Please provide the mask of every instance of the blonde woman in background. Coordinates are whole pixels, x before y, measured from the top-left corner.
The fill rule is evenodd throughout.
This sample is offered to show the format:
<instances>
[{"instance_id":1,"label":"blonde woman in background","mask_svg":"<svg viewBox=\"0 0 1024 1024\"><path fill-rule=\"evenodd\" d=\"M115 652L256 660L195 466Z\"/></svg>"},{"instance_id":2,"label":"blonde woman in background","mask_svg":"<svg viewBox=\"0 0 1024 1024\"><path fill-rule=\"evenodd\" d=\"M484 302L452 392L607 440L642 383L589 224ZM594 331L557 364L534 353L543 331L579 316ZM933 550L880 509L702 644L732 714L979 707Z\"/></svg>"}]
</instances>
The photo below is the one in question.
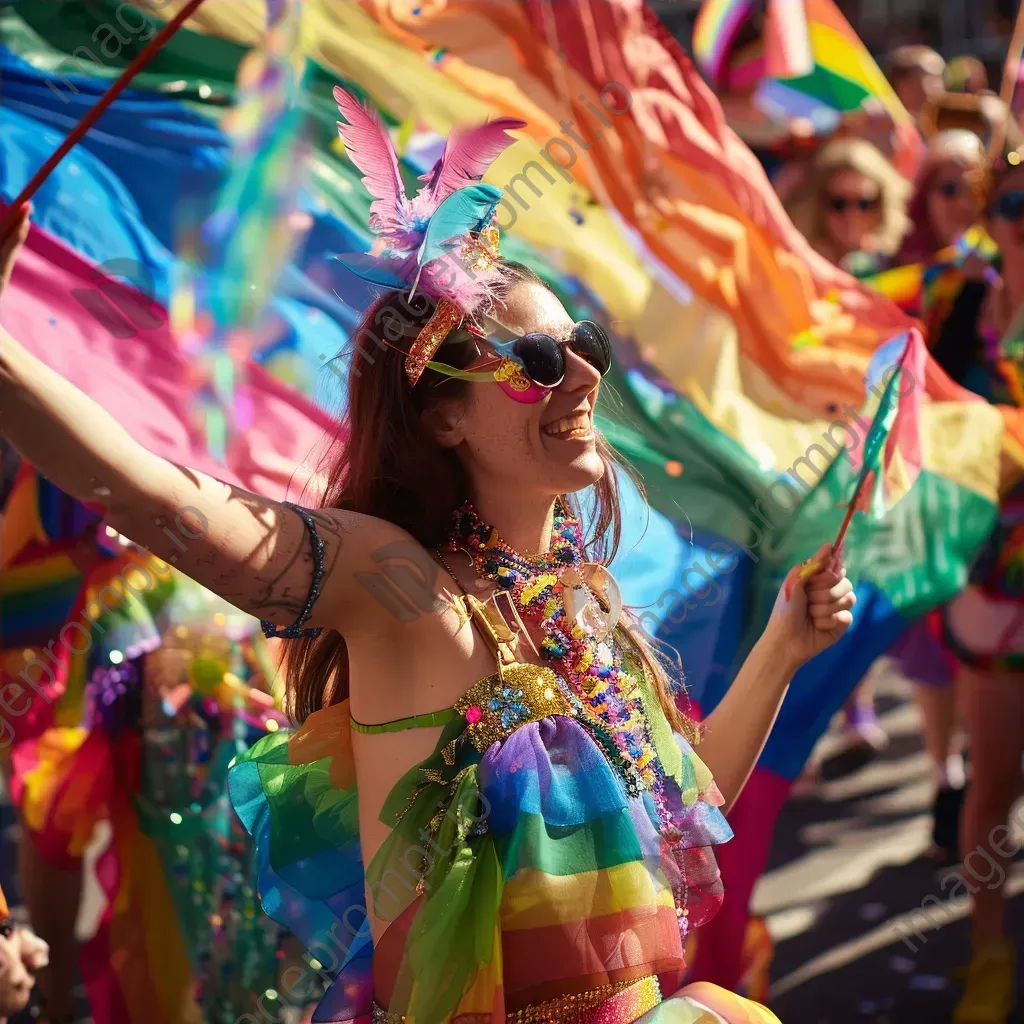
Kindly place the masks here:
<instances>
[{"instance_id":1,"label":"blonde woman in background","mask_svg":"<svg viewBox=\"0 0 1024 1024\"><path fill-rule=\"evenodd\" d=\"M841 268L860 274L873 270L896 254L911 226L906 210L912 188L876 147L863 139L848 138L830 141L816 154L808 169L802 186L794 191L787 204L787 210L794 224L818 252Z\"/></svg>"}]
</instances>

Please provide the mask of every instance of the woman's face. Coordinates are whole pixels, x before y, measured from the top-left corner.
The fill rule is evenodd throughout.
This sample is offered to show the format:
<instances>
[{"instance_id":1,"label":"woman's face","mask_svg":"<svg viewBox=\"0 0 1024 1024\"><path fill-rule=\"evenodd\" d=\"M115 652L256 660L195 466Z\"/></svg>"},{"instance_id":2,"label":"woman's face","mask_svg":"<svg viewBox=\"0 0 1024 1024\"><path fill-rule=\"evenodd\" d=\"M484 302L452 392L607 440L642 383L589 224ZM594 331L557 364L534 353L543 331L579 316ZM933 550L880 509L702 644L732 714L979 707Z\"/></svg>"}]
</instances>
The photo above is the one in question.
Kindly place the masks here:
<instances>
[{"instance_id":1,"label":"woman's face","mask_svg":"<svg viewBox=\"0 0 1024 1024\"><path fill-rule=\"evenodd\" d=\"M495 381L469 383L462 399L440 402L439 413L444 425L438 436L441 443L457 449L478 494L487 488L514 489L546 497L578 491L595 483L604 474L604 464L597 452L594 415L600 381L599 370L565 346L565 377L560 385L544 392L539 401L528 403L515 400ZM503 341L539 331L565 342L575 325L559 301L547 288L537 282L519 281L509 289L499 316ZM496 360L488 353L471 370L495 368Z\"/></svg>"},{"instance_id":2,"label":"woman's face","mask_svg":"<svg viewBox=\"0 0 1024 1024\"><path fill-rule=\"evenodd\" d=\"M1005 268L1024 259L1024 166L1013 171L1002 180L989 206L988 223L989 234L999 247Z\"/></svg>"},{"instance_id":3,"label":"woman's face","mask_svg":"<svg viewBox=\"0 0 1024 1024\"><path fill-rule=\"evenodd\" d=\"M908 111L916 118L921 112L928 99L942 89L942 80L941 76L928 73L921 69L916 69L908 72L899 78L895 90L899 98Z\"/></svg>"},{"instance_id":4,"label":"woman's face","mask_svg":"<svg viewBox=\"0 0 1024 1024\"><path fill-rule=\"evenodd\" d=\"M968 178L968 170L961 162L949 161L938 165L932 174L927 196L927 215L933 231L940 248L950 244L972 225L977 215L976 201Z\"/></svg>"},{"instance_id":5,"label":"woman's face","mask_svg":"<svg viewBox=\"0 0 1024 1024\"><path fill-rule=\"evenodd\" d=\"M871 237L882 224L882 195L880 185L869 177L851 168L845 168L834 172L826 181L821 194L823 223L827 240L836 252L836 258L840 259L850 253L870 247Z\"/></svg>"}]
</instances>

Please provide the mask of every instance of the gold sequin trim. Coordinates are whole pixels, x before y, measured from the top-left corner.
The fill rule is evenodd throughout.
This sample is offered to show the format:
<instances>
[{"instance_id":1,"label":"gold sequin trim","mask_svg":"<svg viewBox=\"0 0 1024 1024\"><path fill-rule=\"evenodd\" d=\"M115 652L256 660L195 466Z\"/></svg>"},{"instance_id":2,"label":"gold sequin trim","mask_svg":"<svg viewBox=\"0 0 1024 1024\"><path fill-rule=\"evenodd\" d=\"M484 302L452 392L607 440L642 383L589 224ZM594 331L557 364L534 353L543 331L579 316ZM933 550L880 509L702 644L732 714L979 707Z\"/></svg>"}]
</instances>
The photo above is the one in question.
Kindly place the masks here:
<instances>
[{"instance_id":1,"label":"gold sequin trim","mask_svg":"<svg viewBox=\"0 0 1024 1024\"><path fill-rule=\"evenodd\" d=\"M437 307L430 319L417 336L410 349L405 365L407 377L411 386L415 386L428 362L432 359L437 350L451 331L462 320L462 312L449 300L443 298L438 301Z\"/></svg>"},{"instance_id":2,"label":"gold sequin trim","mask_svg":"<svg viewBox=\"0 0 1024 1024\"><path fill-rule=\"evenodd\" d=\"M506 1014L506 1024L573 1024L584 1021L588 1024L604 1018L593 1018L589 1016L593 1011L601 1009L603 1003L615 996L628 991L634 998L629 1007L631 1012L639 1015L653 1009L661 1003L662 999L657 976L651 975L639 980L614 983L580 993L561 997ZM396 1013L390 1013L375 1004L372 1018L373 1024L405 1024L405 1017Z\"/></svg>"},{"instance_id":3,"label":"gold sequin trim","mask_svg":"<svg viewBox=\"0 0 1024 1024\"><path fill-rule=\"evenodd\" d=\"M464 716L467 722L466 734L479 752L485 752L494 742L504 740L519 727L551 715L575 716L575 709L561 690L554 672L548 667L517 663L475 684L454 706L455 711Z\"/></svg>"},{"instance_id":4,"label":"gold sequin trim","mask_svg":"<svg viewBox=\"0 0 1024 1024\"><path fill-rule=\"evenodd\" d=\"M515 392L526 392L531 386L531 380L525 376L522 366L514 360L507 358L502 359L498 367L494 370L493 375L496 382L506 382Z\"/></svg>"}]
</instances>

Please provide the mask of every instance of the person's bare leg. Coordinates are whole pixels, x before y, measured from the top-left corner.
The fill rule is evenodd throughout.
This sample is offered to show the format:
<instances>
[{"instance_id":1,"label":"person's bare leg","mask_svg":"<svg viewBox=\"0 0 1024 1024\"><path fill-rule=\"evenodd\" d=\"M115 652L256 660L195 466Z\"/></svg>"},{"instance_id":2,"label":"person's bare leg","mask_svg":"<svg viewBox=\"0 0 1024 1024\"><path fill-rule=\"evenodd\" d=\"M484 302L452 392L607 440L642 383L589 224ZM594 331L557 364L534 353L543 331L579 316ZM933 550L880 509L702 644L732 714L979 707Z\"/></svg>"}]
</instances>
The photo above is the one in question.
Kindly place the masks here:
<instances>
[{"instance_id":1,"label":"person's bare leg","mask_svg":"<svg viewBox=\"0 0 1024 1024\"><path fill-rule=\"evenodd\" d=\"M952 1024L1007 1024L1015 1001L1015 951L1005 932L1004 882L1014 849L1008 823L1009 813L1021 786L1021 754L1024 743L1024 676L1004 674L988 674L964 668L957 683L970 740L971 777L961 823L962 881L973 897L972 939L974 948L962 995L953 1013Z\"/></svg>"},{"instance_id":2,"label":"person's bare leg","mask_svg":"<svg viewBox=\"0 0 1024 1024\"><path fill-rule=\"evenodd\" d=\"M855 739L857 743L877 751L883 750L888 745L888 737L878 720L875 710L875 698L877 675L879 669L877 661L858 684L845 707L845 712L848 734Z\"/></svg>"},{"instance_id":3,"label":"person's bare leg","mask_svg":"<svg viewBox=\"0 0 1024 1024\"><path fill-rule=\"evenodd\" d=\"M75 936L75 924L80 903L83 881L81 864L75 870L64 870L48 864L38 856L29 837L24 833L19 849L19 875L24 899L35 933L50 945L49 966L41 970L37 977L37 985L45 1003L47 1015L57 1021L74 1020L73 988L75 983L77 947Z\"/></svg>"},{"instance_id":4,"label":"person's bare leg","mask_svg":"<svg viewBox=\"0 0 1024 1024\"><path fill-rule=\"evenodd\" d=\"M953 686L941 686L925 685L914 682L913 687L914 696L921 715L922 731L926 751L933 764L939 782L956 786L962 785L962 779L948 779L949 762L959 751L958 745L954 745L956 718L956 694Z\"/></svg>"},{"instance_id":5,"label":"person's bare leg","mask_svg":"<svg viewBox=\"0 0 1024 1024\"><path fill-rule=\"evenodd\" d=\"M920 715L922 734L931 764L934 793L932 809L932 845L930 856L943 864L952 865L959 859L959 824L964 796L965 775L961 738L957 733L956 690L954 685L929 685L913 682L913 690Z\"/></svg>"},{"instance_id":6,"label":"person's bare leg","mask_svg":"<svg viewBox=\"0 0 1024 1024\"><path fill-rule=\"evenodd\" d=\"M978 889L973 895L973 936L976 949L999 944L1005 937L1005 904L1003 890L1011 859L1000 848L1009 850L1012 845L1006 832L1010 811L1021 790L1021 755L1024 748L1024 676L987 674L963 667L958 684L965 723L969 731L971 774L961 825L961 844L965 862L965 877L969 887ZM983 870L992 874L992 878L980 881L977 874Z\"/></svg>"}]
</instances>

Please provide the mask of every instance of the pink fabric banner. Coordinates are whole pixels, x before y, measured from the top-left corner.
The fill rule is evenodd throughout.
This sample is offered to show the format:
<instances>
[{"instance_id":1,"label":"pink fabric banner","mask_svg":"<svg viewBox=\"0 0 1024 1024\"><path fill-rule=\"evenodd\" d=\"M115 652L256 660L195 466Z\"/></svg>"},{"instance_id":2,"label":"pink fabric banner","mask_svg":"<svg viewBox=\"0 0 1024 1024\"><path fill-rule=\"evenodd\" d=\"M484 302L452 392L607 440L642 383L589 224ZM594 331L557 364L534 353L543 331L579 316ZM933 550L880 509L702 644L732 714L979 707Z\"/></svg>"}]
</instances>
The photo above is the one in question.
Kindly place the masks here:
<instances>
[{"instance_id":1,"label":"pink fabric banner","mask_svg":"<svg viewBox=\"0 0 1024 1024\"><path fill-rule=\"evenodd\" d=\"M170 331L166 312L132 287L106 277L52 236L34 227L15 268L12 280L0 303L0 323L21 344L114 415L137 441L158 455L274 499L298 499L318 466L327 439L339 436L335 422L313 404L250 361L237 391L241 399L251 402L254 427L230 441L226 466L210 458L189 421L196 380L193 369ZM110 325L126 318L140 329L135 337L116 337Z\"/></svg>"}]
</instances>

